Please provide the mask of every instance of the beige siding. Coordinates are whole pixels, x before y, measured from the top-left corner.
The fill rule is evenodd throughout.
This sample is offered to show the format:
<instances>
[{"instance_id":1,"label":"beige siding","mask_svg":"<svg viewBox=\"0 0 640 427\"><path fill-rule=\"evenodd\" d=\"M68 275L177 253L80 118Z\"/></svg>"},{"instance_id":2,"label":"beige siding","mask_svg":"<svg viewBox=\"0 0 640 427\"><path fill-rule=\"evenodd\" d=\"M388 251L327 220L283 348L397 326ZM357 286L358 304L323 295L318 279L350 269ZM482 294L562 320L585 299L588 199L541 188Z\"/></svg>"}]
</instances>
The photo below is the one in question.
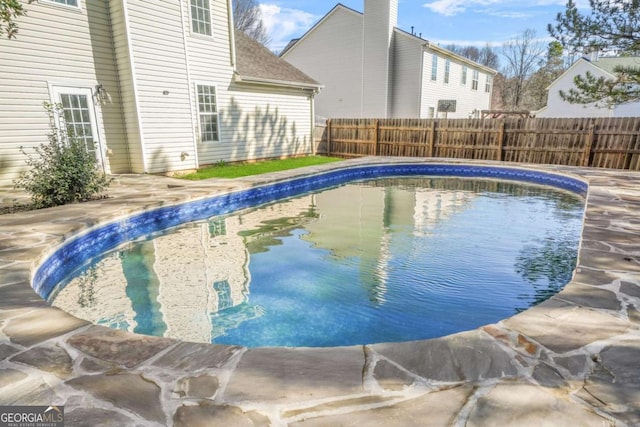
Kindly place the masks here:
<instances>
[{"instance_id":1,"label":"beige siding","mask_svg":"<svg viewBox=\"0 0 640 427\"><path fill-rule=\"evenodd\" d=\"M219 97L222 107L220 111L221 142L217 143L213 142L200 144L200 164L213 164L220 160L233 161L288 156L298 154L309 154L312 150L312 124L310 102L307 96L299 91L237 84L232 84L229 91L219 91Z\"/></svg>"},{"instance_id":2,"label":"beige siding","mask_svg":"<svg viewBox=\"0 0 640 427\"><path fill-rule=\"evenodd\" d=\"M221 160L230 161L286 156L296 154L309 153L311 149L311 108L308 96L298 90L242 84L230 84L233 76L233 68L230 60L231 56L226 2L216 0L212 5L213 38L190 34L189 13L184 16L191 86L193 127L196 131L199 165L213 164ZM219 114L220 142L205 142L199 141L197 101L195 93L197 83L216 87ZM184 0L185 11L190 1Z\"/></svg>"},{"instance_id":3,"label":"beige siding","mask_svg":"<svg viewBox=\"0 0 640 427\"><path fill-rule=\"evenodd\" d=\"M316 98L316 114L325 117L361 117L362 83L362 42L363 20L362 15L339 6L320 23L295 46L283 55L285 59L325 86L321 93Z\"/></svg>"},{"instance_id":4,"label":"beige siding","mask_svg":"<svg viewBox=\"0 0 640 427\"><path fill-rule=\"evenodd\" d=\"M447 118L469 118L476 111L489 109L491 93L485 92L486 72L478 69L479 77L477 90L472 90L473 66L467 64L467 80L465 85L461 83L462 70L463 64L454 58L449 58L451 62L450 67L449 83L444 83L446 55L438 54L437 73L437 81L431 81L432 60L433 52L426 48L423 57L424 62L423 71L423 77L421 117L426 118L430 107L437 109L438 100L456 100L456 112L447 114ZM445 117L442 112L439 117Z\"/></svg>"},{"instance_id":5,"label":"beige siding","mask_svg":"<svg viewBox=\"0 0 640 427\"><path fill-rule=\"evenodd\" d=\"M390 81L392 77L392 42L394 29L397 24L398 0L368 0L364 2L363 55L362 117L388 117L391 98Z\"/></svg>"},{"instance_id":6,"label":"beige siding","mask_svg":"<svg viewBox=\"0 0 640 427\"><path fill-rule=\"evenodd\" d=\"M126 0L132 58L134 70L138 114L141 120L142 145L146 162L146 172L153 173L196 168L196 164L191 115L187 66L181 22L181 3L171 0L159 0L152 2L140 0Z\"/></svg>"},{"instance_id":7,"label":"beige siding","mask_svg":"<svg viewBox=\"0 0 640 427\"><path fill-rule=\"evenodd\" d=\"M42 105L44 101L51 101L49 87L54 86L63 86L89 88L94 90L98 83L102 84L110 98L96 106L100 141L113 153L108 159L108 166L113 172L128 169L128 155L124 130L120 124L121 112L117 77L114 65L109 18L104 1L81 1L80 9L43 2L24 4L29 14L19 18L20 30L16 39L0 38L0 132L0 185L8 186L24 166L24 157L19 150L20 145L28 150L47 141L48 121ZM109 123L109 129L105 133L105 123Z\"/></svg>"},{"instance_id":8,"label":"beige siding","mask_svg":"<svg viewBox=\"0 0 640 427\"><path fill-rule=\"evenodd\" d=\"M394 66L392 102L391 117L398 118L412 118L419 117L420 111L420 89L422 66L422 53L423 49L420 43L400 33L396 33L394 40Z\"/></svg>"}]
</instances>

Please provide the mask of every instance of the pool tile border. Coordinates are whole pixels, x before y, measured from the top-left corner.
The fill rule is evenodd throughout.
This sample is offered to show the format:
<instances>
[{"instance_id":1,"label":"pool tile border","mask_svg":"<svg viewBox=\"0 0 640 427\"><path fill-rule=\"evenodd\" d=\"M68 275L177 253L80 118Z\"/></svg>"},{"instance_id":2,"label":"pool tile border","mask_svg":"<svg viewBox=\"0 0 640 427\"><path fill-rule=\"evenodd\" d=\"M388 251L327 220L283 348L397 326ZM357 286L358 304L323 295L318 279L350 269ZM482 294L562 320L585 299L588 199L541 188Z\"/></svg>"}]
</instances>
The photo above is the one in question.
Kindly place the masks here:
<instances>
[{"instance_id":1,"label":"pool tile border","mask_svg":"<svg viewBox=\"0 0 640 427\"><path fill-rule=\"evenodd\" d=\"M402 164L361 166L317 173L299 178L294 178L198 200L150 210L104 225L99 225L77 237L68 240L42 263L35 273L32 286L43 299L48 300L57 283L82 266L80 260L94 257L114 249L120 245L184 223L205 219L215 215L222 215L250 207L354 181L399 176L439 176L473 178L489 178L518 181L551 186L576 193L582 196L586 195L588 187L586 182L572 177L533 170L503 167L436 164Z\"/></svg>"}]
</instances>

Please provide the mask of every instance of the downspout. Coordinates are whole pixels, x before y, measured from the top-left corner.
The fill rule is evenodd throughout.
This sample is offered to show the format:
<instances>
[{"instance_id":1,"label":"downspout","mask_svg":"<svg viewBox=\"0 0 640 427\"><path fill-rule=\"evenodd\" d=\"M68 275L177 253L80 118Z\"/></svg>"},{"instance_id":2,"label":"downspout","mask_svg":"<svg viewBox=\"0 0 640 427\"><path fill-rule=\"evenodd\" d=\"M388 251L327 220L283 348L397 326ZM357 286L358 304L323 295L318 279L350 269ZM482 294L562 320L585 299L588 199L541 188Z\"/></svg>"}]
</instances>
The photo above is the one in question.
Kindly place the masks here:
<instances>
[{"instance_id":1,"label":"downspout","mask_svg":"<svg viewBox=\"0 0 640 427\"><path fill-rule=\"evenodd\" d=\"M127 129L124 107L124 98L122 90L120 64L117 58L116 46L115 42L113 25L112 12L109 0L104 0L106 10L108 18L109 34L110 34L112 55L116 73L115 74L119 103L119 114L123 127L125 142L124 144L127 158L128 170L132 171L131 151L129 143L129 129ZM108 142L105 140L105 147ZM106 127L103 122L103 127ZM109 159L109 164L111 163Z\"/></svg>"},{"instance_id":2,"label":"downspout","mask_svg":"<svg viewBox=\"0 0 640 427\"><path fill-rule=\"evenodd\" d=\"M180 12L182 28L182 33L187 79L189 99L190 108L191 124L193 147L195 165L196 169L200 166L198 148L198 136L196 132L197 123L197 119L194 115L194 108L197 108L194 97L194 92L195 88L190 77L190 70L187 38L185 28L184 0L180 0Z\"/></svg>"},{"instance_id":3,"label":"downspout","mask_svg":"<svg viewBox=\"0 0 640 427\"><path fill-rule=\"evenodd\" d=\"M428 47L428 43L421 45L420 71L419 78L419 88L420 90L417 102L418 102L418 117L422 119L423 105L423 98L425 89L424 86L424 66L426 54L426 48Z\"/></svg>"},{"instance_id":4,"label":"downspout","mask_svg":"<svg viewBox=\"0 0 640 427\"><path fill-rule=\"evenodd\" d=\"M310 101L310 110L311 118L310 122L311 128L311 149L310 151L312 155L316 155L315 129L315 112L314 99L316 92L312 91L309 97Z\"/></svg>"},{"instance_id":5,"label":"downspout","mask_svg":"<svg viewBox=\"0 0 640 427\"><path fill-rule=\"evenodd\" d=\"M234 72L236 71L236 57L235 34L235 28L233 16L233 11L232 0L227 0L228 18L229 32L230 54L230 64Z\"/></svg>"},{"instance_id":6,"label":"downspout","mask_svg":"<svg viewBox=\"0 0 640 427\"><path fill-rule=\"evenodd\" d=\"M127 41L127 47L131 71L131 76L133 92L134 105L140 141L140 146L142 157L143 173L149 173L147 161L142 119L139 102L139 96L136 75L135 63L133 53L131 34L127 0L122 0L125 30Z\"/></svg>"}]
</instances>

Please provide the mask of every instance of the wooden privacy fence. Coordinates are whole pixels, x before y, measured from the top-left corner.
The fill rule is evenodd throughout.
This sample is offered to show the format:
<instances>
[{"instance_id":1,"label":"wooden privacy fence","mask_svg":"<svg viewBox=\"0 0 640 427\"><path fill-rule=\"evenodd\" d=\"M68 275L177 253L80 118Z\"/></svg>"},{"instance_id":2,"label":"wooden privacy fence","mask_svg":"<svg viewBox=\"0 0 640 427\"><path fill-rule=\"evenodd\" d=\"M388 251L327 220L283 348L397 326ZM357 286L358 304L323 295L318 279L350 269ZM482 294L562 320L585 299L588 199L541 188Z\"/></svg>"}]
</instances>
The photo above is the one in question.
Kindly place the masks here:
<instances>
[{"instance_id":1,"label":"wooden privacy fence","mask_svg":"<svg viewBox=\"0 0 640 427\"><path fill-rule=\"evenodd\" d=\"M329 119L324 130L319 126L318 131L323 133L316 152L337 157L391 156L430 157L490 160L576 166L588 166L619 169L640 170L640 117L624 118L515 118L493 119Z\"/></svg>"}]
</instances>

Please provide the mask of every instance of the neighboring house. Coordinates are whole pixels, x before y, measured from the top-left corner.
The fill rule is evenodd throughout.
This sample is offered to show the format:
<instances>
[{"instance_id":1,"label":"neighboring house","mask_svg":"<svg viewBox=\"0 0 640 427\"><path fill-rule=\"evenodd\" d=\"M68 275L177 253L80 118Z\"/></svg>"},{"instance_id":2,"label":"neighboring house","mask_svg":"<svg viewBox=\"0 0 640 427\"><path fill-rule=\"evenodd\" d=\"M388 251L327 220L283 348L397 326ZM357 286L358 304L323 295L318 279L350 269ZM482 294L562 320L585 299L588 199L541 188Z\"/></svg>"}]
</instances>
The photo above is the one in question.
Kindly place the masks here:
<instances>
[{"instance_id":1,"label":"neighboring house","mask_svg":"<svg viewBox=\"0 0 640 427\"><path fill-rule=\"evenodd\" d=\"M574 80L577 75L585 76L587 72L597 77L603 76L608 79L616 78L614 69L618 66L640 67L640 57L603 57L593 61L586 58L580 58L548 87L548 94L547 105L536 113L536 117L621 117L640 116L640 102L629 103L610 107L591 104L572 104L561 98L559 91L568 92L571 88L575 88Z\"/></svg>"},{"instance_id":2,"label":"neighboring house","mask_svg":"<svg viewBox=\"0 0 640 427\"><path fill-rule=\"evenodd\" d=\"M438 105L447 104L451 110L445 114L450 118L465 118L478 116L479 112L490 108L493 77L496 71L455 54L415 35L408 33L397 28L398 0L364 0L364 14L338 4L306 33L300 39L292 41L281 53L282 57L324 85L323 91L316 99L316 114L326 117L374 117L378 118L397 117L426 118L445 115L442 111L438 114Z\"/></svg>"},{"instance_id":3,"label":"neighboring house","mask_svg":"<svg viewBox=\"0 0 640 427\"><path fill-rule=\"evenodd\" d=\"M25 6L28 14L18 19L20 30L16 39L0 38L0 185L9 185L25 165L25 157L20 151L21 145L28 151L45 141L49 128L42 101L62 103L69 125L86 140L107 173L162 173L188 170L219 162L287 156L312 152L313 103L321 85L241 33L233 31L231 0L39 0Z\"/></svg>"}]
</instances>

